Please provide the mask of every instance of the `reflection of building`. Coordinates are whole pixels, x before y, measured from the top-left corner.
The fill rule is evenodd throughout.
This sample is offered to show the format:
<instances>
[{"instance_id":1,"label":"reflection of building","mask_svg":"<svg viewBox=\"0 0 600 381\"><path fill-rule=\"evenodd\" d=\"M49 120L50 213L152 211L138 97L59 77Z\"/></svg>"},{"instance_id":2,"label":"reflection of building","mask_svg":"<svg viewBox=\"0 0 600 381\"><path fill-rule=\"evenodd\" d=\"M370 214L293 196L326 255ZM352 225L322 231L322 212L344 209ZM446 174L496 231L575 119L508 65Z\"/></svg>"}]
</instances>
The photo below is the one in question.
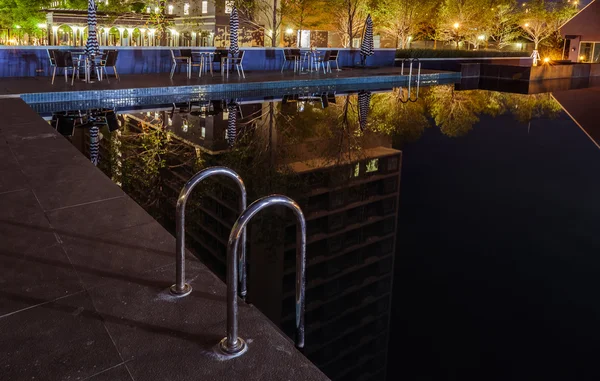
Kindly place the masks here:
<instances>
[{"instance_id":1,"label":"reflection of building","mask_svg":"<svg viewBox=\"0 0 600 381\"><path fill-rule=\"evenodd\" d=\"M247 183L250 201L272 192L268 182L285 183L286 193L300 203L307 219L307 254L306 355L334 380L382 380L385 376L390 308L401 161L401 152L391 148L390 139L367 133L353 144L353 151L334 152L338 141L304 139L299 142L274 127L275 118L271 112L278 106L269 102L240 105L240 124L252 121L253 126L249 144L238 148L241 153L223 151L227 119L225 106L218 114L214 105L188 108L180 105L173 109L127 114L131 124L143 120L151 124L158 121L174 134L167 141L173 148L176 140L184 144L160 154L167 165L159 171L160 181L152 189L161 189L159 199L142 202L131 194L140 204L160 205L161 222L173 230L175 204L179 191L194 171L188 166L182 166L175 156L178 151L199 151L204 165L227 165L238 171ZM248 250L249 300L291 337L294 333L294 310L296 231L294 220L287 209L279 208L264 212L249 227ZM217 275L224 279L227 240L232 226L238 215L238 190L225 179L215 179L196 191L188 203L187 224L188 244ZM302 112L298 105L312 100L288 104L286 117ZM321 108L319 99L311 103L324 114L334 107ZM254 170L245 170L245 163L259 162ZM123 153L124 168L132 167ZM140 147L133 148L134 156L139 157ZM138 185L140 192L147 193L148 189ZM192 115L194 110L207 115Z\"/></svg>"},{"instance_id":2,"label":"reflection of building","mask_svg":"<svg viewBox=\"0 0 600 381\"><path fill-rule=\"evenodd\" d=\"M600 1L594 0L567 22L560 28L561 35L566 39L566 54L569 60L573 62L600 63Z\"/></svg>"}]
</instances>

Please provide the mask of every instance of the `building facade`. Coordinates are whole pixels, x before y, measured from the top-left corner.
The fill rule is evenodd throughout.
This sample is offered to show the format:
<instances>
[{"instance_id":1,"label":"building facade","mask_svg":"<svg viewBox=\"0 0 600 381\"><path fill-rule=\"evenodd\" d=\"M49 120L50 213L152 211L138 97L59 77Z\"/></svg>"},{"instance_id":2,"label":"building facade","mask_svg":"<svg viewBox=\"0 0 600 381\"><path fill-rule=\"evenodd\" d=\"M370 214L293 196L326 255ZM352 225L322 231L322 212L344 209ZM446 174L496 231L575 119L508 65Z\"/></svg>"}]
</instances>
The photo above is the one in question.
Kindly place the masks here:
<instances>
[{"instance_id":1,"label":"building facade","mask_svg":"<svg viewBox=\"0 0 600 381\"><path fill-rule=\"evenodd\" d=\"M565 54L571 62L596 63L600 63L600 1L594 0L561 27L560 32L565 40Z\"/></svg>"}]
</instances>

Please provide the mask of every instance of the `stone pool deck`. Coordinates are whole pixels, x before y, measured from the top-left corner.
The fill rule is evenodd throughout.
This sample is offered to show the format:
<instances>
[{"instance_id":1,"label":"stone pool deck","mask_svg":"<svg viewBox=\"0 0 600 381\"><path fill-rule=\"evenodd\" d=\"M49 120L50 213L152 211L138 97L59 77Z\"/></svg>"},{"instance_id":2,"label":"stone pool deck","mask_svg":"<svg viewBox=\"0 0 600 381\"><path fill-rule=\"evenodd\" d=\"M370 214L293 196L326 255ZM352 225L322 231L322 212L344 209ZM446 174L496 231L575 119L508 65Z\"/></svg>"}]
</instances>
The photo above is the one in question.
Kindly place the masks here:
<instances>
[{"instance_id":1,"label":"stone pool deck","mask_svg":"<svg viewBox=\"0 0 600 381\"><path fill-rule=\"evenodd\" d=\"M172 80L168 74L123 75L120 82L111 76L110 83L106 82L86 83L76 79L73 86L64 82L64 76L57 75L53 86L49 77L2 78L0 82L0 97L20 97L28 103L59 102L113 98L144 97L197 93L248 91L295 88L300 89L311 86L370 85L376 84L387 85L403 85L408 82L408 75L402 75L400 69L395 67L361 69L345 68L341 71L336 71L326 74L320 73L297 74L290 71L282 72L248 72L245 79L238 77L236 73L230 74L229 79L217 74L213 77L204 74L201 78L194 76L189 80L184 74L176 74ZM452 82L460 80L461 73L422 69L421 74L421 82ZM416 73L411 78L416 80Z\"/></svg>"},{"instance_id":2,"label":"stone pool deck","mask_svg":"<svg viewBox=\"0 0 600 381\"><path fill-rule=\"evenodd\" d=\"M249 352L238 358L222 362L213 353L213 348L226 333L226 286L191 255L188 261L188 276L194 289L190 296L180 299L171 298L165 291L174 281L174 238L117 186L44 121L22 99L0 99L0 278L0 380L91 380L95 381L168 380L327 380L325 376L296 349L291 342L254 307L240 302L240 336L249 343ZM36 82L22 85L33 91ZM3 81L5 95L7 84Z\"/></svg>"}]
</instances>

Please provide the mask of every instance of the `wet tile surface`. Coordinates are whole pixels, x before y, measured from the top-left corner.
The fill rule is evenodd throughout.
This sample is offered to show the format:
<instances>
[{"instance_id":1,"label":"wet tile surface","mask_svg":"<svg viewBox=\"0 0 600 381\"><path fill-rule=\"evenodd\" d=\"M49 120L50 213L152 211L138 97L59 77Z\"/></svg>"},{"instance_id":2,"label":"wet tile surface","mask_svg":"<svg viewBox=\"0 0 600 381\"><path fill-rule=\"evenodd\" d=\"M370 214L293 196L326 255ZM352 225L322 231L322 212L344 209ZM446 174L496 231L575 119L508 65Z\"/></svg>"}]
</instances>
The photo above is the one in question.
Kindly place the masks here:
<instances>
[{"instance_id":1,"label":"wet tile surface","mask_svg":"<svg viewBox=\"0 0 600 381\"><path fill-rule=\"evenodd\" d=\"M82 286L76 273L61 245L57 243L49 247L31 250L27 252L11 251L4 249L0 249L0 268L2 268L2 279L0 283L0 316L33 306L75 293L83 290Z\"/></svg>"},{"instance_id":2,"label":"wet tile surface","mask_svg":"<svg viewBox=\"0 0 600 381\"><path fill-rule=\"evenodd\" d=\"M88 288L113 279L121 279L132 282L143 281L140 277L140 273L170 264L174 266L175 256L175 239L155 221L150 223L107 233L85 235L77 233L69 234L58 233L63 244L84 285Z\"/></svg>"},{"instance_id":3,"label":"wet tile surface","mask_svg":"<svg viewBox=\"0 0 600 381\"><path fill-rule=\"evenodd\" d=\"M33 379L48 380L81 380L102 370L120 363L121 359L108 334L99 315L95 311L89 296L83 292L78 294L7 316L0 319L0 331L2 338L0 345L0 369L2 369L2 379L11 380L29 380Z\"/></svg>"}]
</instances>

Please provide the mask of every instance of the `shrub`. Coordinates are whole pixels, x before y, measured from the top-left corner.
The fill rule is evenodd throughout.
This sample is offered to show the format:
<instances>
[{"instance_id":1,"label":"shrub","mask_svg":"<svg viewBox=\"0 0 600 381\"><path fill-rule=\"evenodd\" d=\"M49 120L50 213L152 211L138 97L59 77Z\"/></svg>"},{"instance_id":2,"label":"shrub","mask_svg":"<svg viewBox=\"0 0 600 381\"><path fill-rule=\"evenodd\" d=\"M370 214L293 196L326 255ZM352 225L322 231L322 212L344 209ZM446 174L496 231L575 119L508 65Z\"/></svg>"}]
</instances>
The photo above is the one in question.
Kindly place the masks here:
<instances>
[{"instance_id":1,"label":"shrub","mask_svg":"<svg viewBox=\"0 0 600 381\"><path fill-rule=\"evenodd\" d=\"M471 58L494 57L529 57L530 53L523 51L499 51L477 50L474 51L470 50L461 50L447 49L443 50L425 49L402 49L396 51L396 57L399 58Z\"/></svg>"}]
</instances>

